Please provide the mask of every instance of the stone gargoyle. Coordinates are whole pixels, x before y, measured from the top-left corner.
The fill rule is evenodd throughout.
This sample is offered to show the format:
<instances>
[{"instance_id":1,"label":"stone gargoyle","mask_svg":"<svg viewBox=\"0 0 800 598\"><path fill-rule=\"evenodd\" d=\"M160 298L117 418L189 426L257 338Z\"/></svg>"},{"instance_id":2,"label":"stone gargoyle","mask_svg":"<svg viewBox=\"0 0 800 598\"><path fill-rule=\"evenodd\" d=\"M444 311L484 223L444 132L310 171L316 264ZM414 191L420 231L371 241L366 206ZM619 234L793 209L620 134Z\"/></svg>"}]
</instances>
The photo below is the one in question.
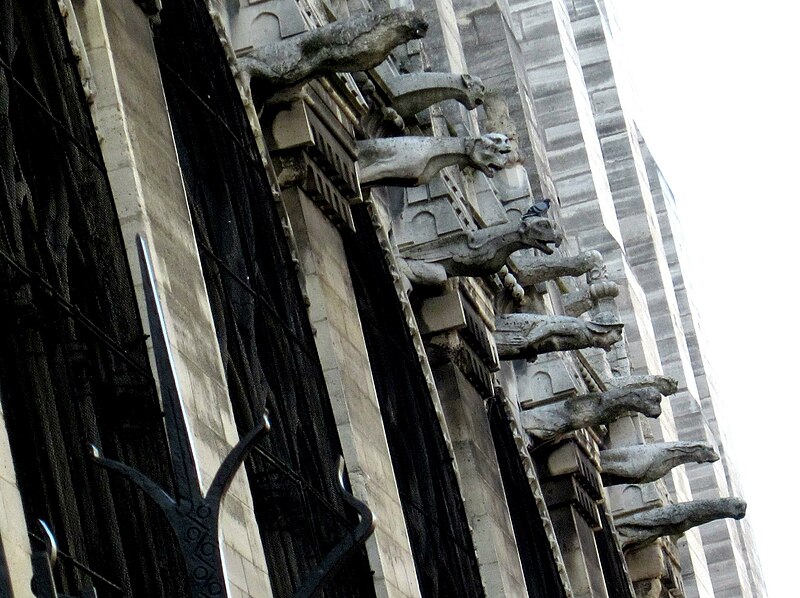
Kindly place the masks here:
<instances>
[{"instance_id":1,"label":"stone gargoyle","mask_svg":"<svg viewBox=\"0 0 800 598\"><path fill-rule=\"evenodd\" d=\"M705 463L718 461L719 457L713 446L705 442L686 442L680 441L646 444L602 450L600 454L603 484L607 486L626 483L635 484L652 482L665 476L671 469L686 463Z\"/></svg>"},{"instance_id":2,"label":"stone gargoyle","mask_svg":"<svg viewBox=\"0 0 800 598\"><path fill-rule=\"evenodd\" d=\"M563 237L555 229L553 223L545 218L530 218L489 227L473 231L462 231L419 246L413 246L401 252L403 272L412 283L437 286L444 284L448 278L459 276L481 277L496 273L513 252L527 248L535 248L546 253L554 251L551 245L559 246Z\"/></svg>"},{"instance_id":3,"label":"stone gargoyle","mask_svg":"<svg viewBox=\"0 0 800 598\"><path fill-rule=\"evenodd\" d=\"M394 9L389 11L365 13L341 19L332 23L283 40L270 43L260 47L239 59L239 67L249 75L253 83L262 84L266 96L271 96L276 92L298 87L319 76L341 72L356 72L373 68L385 60L394 48L406 42L424 37L429 26L418 12L404 9Z\"/></svg>"},{"instance_id":4,"label":"stone gargoyle","mask_svg":"<svg viewBox=\"0 0 800 598\"><path fill-rule=\"evenodd\" d=\"M660 537L681 534L692 528L706 523L725 518L741 519L745 516L747 504L744 500L737 498L719 498L699 500L656 508L621 517L615 519L615 526L625 549L642 547L652 543Z\"/></svg>"},{"instance_id":5,"label":"stone gargoyle","mask_svg":"<svg viewBox=\"0 0 800 598\"><path fill-rule=\"evenodd\" d=\"M576 256L546 255L548 256L528 255L516 261L515 273L518 283L525 287L556 279L563 276L575 277L582 276L593 269L602 267L603 263L602 255L598 251L590 250Z\"/></svg>"},{"instance_id":6,"label":"stone gargoyle","mask_svg":"<svg viewBox=\"0 0 800 598\"><path fill-rule=\"evenodd\" d=\"M623 324L610 312L600 312L588 320L570 316L548 315L529 313L519 313L498 315L495 320L496 326L494 335L500 359L525 359L534 360L537 355L549 352L575 350L593 347L609 350L615 344L621 340Z\"/></svg>"},{"instance_id":7,"label":"stone gargoyle","mask_svg":"<svg viewBox=\"0 0 800 598\"><path fill-rule=\"evenodd\" d=\"M491 133L478 138L462 137L398 137L361 140L356 143L361 185L382 185L406 187L414 187L428 183L439 171L448 166L456 165L461 168L470 167L482 172L488 177L508 166L512 151L510 140L505 134Z\"/></svg>"},{"instance_id":8,"label":"stone gargoyle","mask_svg":"<svg viewBox=\"0 0 800 598\"><path fill-rule=\"evenodd\" d=\"M471 111L483 103L485 87L480 78L466 74L420 72L400 75L386 81L389 90L393 97L392 106L397 113L404 118L410 117L435 104L446 100L453 99L459 102Z\"/></svg>"},{"instance_id":9,"label":"stone gargoyle","mask_svg":"<svg viewBox=\"0 0 800 598\"><path fill-rule=\"evenodd\" d=\"M541 440L549 440L557 438L569 432L588 427L608 424L630 413L637 412L651 418L657 418L661 413L661 395L673 394L677 389L677 385L671 378L655 377L650 385L645 385L639 378L633 377L621 381L619 385L606 391L570 397L563 401L541 405L536 405L522 412L522 423L528 433Z\"/></svg>"}]
</instances>

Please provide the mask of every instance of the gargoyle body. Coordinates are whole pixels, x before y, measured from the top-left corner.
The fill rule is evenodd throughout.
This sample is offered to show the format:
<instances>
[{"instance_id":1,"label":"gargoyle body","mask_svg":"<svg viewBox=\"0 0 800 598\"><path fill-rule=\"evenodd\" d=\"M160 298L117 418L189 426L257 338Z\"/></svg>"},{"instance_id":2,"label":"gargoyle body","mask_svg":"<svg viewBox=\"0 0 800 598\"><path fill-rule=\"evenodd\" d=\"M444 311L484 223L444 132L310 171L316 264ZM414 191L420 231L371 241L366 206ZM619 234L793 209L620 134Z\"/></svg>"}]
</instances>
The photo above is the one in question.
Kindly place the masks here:
<instances>
[{"instance_id":1,"label":"gargoyle body","mask_svg":"<svg viewBox=\"0 0 800 598\"><path fill-rule=\"evenodd\" d=\"M474 231L461 231L454 235L438 239L433 242L403 250L402 255L407 267L406 274L412 282L420 284L437 285L443 284L448 277L465 276L486 276L497 272L513 252L527 248L535 248L547 253L553 252L551 244L558 246L562 239L550 221L545 218L531 218L514 222L510 222Z\"/></svg>"},{"instance_id":2,"label":"gargoyle body","mask_svg":"<svg viewBox=\"0 0 800 598\"><path fill-rule=\"evenodd\" d=\"M485 87L479 78L467 74L419 72L401 75L388 80L387 84L393 96L392 106L401 117L410 117L435 104L446 100L453 99L459 102L470 110L474 109L483 102Z\"/></svg>"},{"instance_id":3,"label":"gargoyle body","mask_svg":"<svg viewBox=\"0 0 800 598\"><path fill-rule=\"evenodd\" d=\"M588 427L610 423L631 412L637 412L651 418L657 418L661 413L660 402L663 394L673 394L678 387L670 378L663 378L650 385L643 385L640 380L633 378L629 382L602 392L571 397L561 402L535 406L522 412L522 423L528 433L542 440L550 440L572 431Z\"/></svg>"},{"instance_id":4,"label":"gargoyle body","mask_svg":"<svg viewBox=\"0 0 800 598\"><path fill-rule=\"evenodd\" d=\"M672 469L687 462L704 463L717 461L720 457L709 443L701 442L664 442L609 449L600 452L603 484L607 486L626 483L633 484L652 482L665 476Z\"/></svg>"},{"instance_id":5,"label":"gargoyle body","mask_svg":"<svg viewBox=\"0 0 800 598\"><path fill-rule=\"evenodd\" d=\"M624 548L640 548L653 542L660 537L681 534L694 527L723 518L743 519L746 512L746 502L738 498L720 498L694 501L652 509L615 519L615 526L620 536Z\"/></svg>"},{"instance_id":6,"label":"gargoyle body","mask_svg":"<svg viewBox=\"0 0 800 598\"><path fill-rule=\"evenodd\" d=\"M526 313L504 314L496 317L496 329L494 334L500 359L534 359L537 355L548 352L574 350L595 347L607 350L622 339L622 325L611 312L603 312L596 315L589 321L570 316L548 315Z\"/></svg>"},{"instance_id":7,"label":"gargoyle body","mask_svg":"<svg viewBox=\"0 0 800 598\"><path fill-rule=\"evenodd\" d=\"M530 286L564 276L576 277L581 276L595 268L600 268L603 263L602 255L594 249L575 256L548 255L544 256L527 256L517 261L516 276L519 283L523 286Z\"/></svg>"},{"instance_id":8,"label":"gargoyle body","mask_svg":"<svg viewBox=\"0 0 800 598\"><path fill-rule=\"evenodd\" d=\"M472 167L490 177L496 172L506 167L511 153L511 145L507 136L494 133L477 138L459 137L400 137L363 140L356 142L361 180L362 185L384 185L406 187L420 186L429 182L439 171L448 166L457 165L461 168Z\"/></svg>"},{"instance_id":9,"label":"gargoyle body","mask_svg":"<svg viewBox=\"0 0 800 598\"><path fill-rule=\"evenodd\" d=\"M269 96L279 91L298 87L319 76L341 72L355 72L370 69L383 62L394 48L411 40L424 37L427 31L427 22L415 11L395 9L389 11L359 14L292 37L265 45L239 59L239 66L250 75L252 83L263 85L264 96Z\"/></svg>"}]
</instances>

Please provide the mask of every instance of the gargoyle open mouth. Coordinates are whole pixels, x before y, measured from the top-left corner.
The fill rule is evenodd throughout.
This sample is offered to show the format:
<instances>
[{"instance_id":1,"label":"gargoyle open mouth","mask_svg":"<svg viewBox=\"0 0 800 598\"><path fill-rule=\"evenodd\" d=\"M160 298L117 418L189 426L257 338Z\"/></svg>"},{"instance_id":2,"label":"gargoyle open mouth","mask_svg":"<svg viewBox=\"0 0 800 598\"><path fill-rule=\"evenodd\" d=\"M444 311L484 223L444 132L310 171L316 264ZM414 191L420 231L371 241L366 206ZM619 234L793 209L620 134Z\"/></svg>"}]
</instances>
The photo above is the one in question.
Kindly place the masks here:
<instances>
[{"instance_id":1,"label":"gargoyle open mouth","mask_svg":"<svg viewBox=\"0 0 800 598\"><path fill-rule=\"evenodd\" d=\"M553 254L555 249L561 245L563 238L560 234L556 232L555 238L549 240L541 239L537 239L534 243L534 247L539 250L548 255Z\"/></svg>"},{"instance_id":2,"label":"gargoyle open mouth","mask_svg":"<svg viewBox=\"0 0 800 598\"><path fill-rule=\"evenodd\" d=\"M560 241L553 240L555 241L536 241L534 247L539 250L548 255L553 254L555 248L550 246L549 243L554 243L556 248L559 244L560 246Z\"/></svg>"}]
</instances>

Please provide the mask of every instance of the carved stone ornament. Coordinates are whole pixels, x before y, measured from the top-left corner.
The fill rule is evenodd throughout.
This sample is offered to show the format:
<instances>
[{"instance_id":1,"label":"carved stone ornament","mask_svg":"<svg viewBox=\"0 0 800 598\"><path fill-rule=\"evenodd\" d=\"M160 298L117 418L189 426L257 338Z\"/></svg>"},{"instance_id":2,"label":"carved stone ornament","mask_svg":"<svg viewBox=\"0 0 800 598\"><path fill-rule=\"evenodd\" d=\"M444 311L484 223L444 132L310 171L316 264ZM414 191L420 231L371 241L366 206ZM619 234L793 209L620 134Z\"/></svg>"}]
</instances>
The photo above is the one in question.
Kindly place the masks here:
<instances>
[{"instance_id":1,"label":"carved stone ornament","mask_svg":"<svg viewBox=\"0 0 800 598\"><path fill-rule=\"evenodd\" d=\"M663 442L610 449L600 452L603 484L607 486L626 483L635 484L652 482L665 476L671 469L686 463L705 463L718 461L719 456L712 446L705 442Z\"/></svg>"},{"instance_id":2,"label":"carved stone ornament","mask_svg":"<svg viewBox=\"0 0 800 598\"><path fill-rule=\"evenodd\" d=\"M403 271L412 283L431 285L442 285L449 277L464 276L478 277L490 275L499 271L512 253L525 248L535 248L547 253L553 253L552 245L558 246L562 239L552 223L545 218L531 218L514 222L510 222L474 231L460 231L456 234L440 238L432 242L402 250L401 254L405 264Z\"/></svg>"},{"instance_id":3,"label":"carved stone ornament","mask_svg":"<svg viewBox=\"0 0 800 598\"><path fill-rule=\"evenodd\" d=\"M512 150L509 138L504 134L492 133L479 138L459 137L398 137L363 140L356 142L360 172L361 185L381 185L407 187L419 186L430 182L439 171L448 166L456 165L462 168L471 167L491 178L498 171L509 166Z\"/></svg>"},{"instance_id":4,"label":"carved stone ornament","mask_svg":"<svg viewBox=\"0 0 800 598\"><path fill-rule=\"evenodd\" d=\"M681 534L699 525L725 518L741 519L745 516L747 504L744 500L737 498L719 498L713 499L699 500L652 509L615 519L615 526L622 542L623 548L640 548L652 543L660 537Z\"/></svg>"},{"instance_id":5,"label":"carved stone ornament","mask_svg":"<svg viewBox=\"0 0 800 598\"><path fill-rule=\"evenodd\" d=\"M661 402L662 394L673 394L678 387L670 378L663 378L656 383L645 385L638 378L631 378L629 383L601 392L571 397L561 402L535 406L522 412L522 423L528 433L542 440L554 439L569 432L588 427L609 424L623 416L636 411L650 418L657 418L661 413Z\"/></svg>"},{"instance_id":6,"label":"carved stone ornament","mask_svg":"<svg viewBox=\"0 0 800 598\"><path fill-rule=\"evenodd\" d=\"M599 251L591 250L576 256L549 255L545 256L526 256L516 262L516 276L519 283L525 287L567 276L574 277L582 276L593 269L602 266L603 259Z\"/></svg>"},{"instance_id":7,"label":"carved stone ornament","mask_svg":"<svg viewBox=\"0 0 800 598\"><path fill-rule=\"evenodd\" d=\"M387 80L386 83L393 97L392 106L397 113L404 118L413 116L435 104L447 100L454 99L470 110L474 109L483 103L485 87L480 78L466 74L421 72L401 75Z\"/></svg>"},{"instance_id":8,"label":"carved stone ornament","mask_svg":"<svg viewBox=\"0 0 800 598\"><path fill-rule=\"evenodd\" d=\"M565 314L572 316L579 316L588 311L599 306L608 300L612 300L618 296L620 291L619 286L615 282L608 280L592 283L587 287L568 293L562 297L562 303Z\"/></svg>"},{"instance_id":9,"label":"carved stone ornament","mask_svg":"<svg viewBox=\"0 0 800 598\"><path fill-rule=\"evenodd\" d=\"M505 360L514 359L526 359L533 360L537 355L549 352L575 350L593 347L601 348L607 351L622 338L623 325L611 312L601 312L589 320L568 316L522 313L498 315L496 319L495 340L500 358Z\"/></svg>"},{"instance_id":10,"label":"carved stone ornament","mask_svg":"<svg viewBox=\"0 0 800 598\"><path fill-rule=\"evenodd\" d=\"M394 48L406 42L424 37L429 26L418 12L404 9L394 9L390 11L365 13L345 18L319 28L257 48L239 60L239 67L250 74L252 81L262 83L267 93L299 86L319 76L341 72L356 72L373 68L385 60Z\"/></svg>"}]
</instances>

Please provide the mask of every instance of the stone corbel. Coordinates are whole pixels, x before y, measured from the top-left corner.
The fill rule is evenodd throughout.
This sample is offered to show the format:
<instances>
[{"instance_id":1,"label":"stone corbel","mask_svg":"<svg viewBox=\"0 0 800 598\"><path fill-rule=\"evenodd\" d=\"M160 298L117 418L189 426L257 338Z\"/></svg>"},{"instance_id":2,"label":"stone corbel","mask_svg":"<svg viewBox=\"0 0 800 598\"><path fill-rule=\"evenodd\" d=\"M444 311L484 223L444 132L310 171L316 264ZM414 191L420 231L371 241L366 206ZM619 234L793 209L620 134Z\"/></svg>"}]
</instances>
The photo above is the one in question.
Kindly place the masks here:
<instances>
[{"instance_id":1,"label":"stone corbel","mask_svg":"<svg viewBox=\"0 0 800 598\"><path fill-rule=\"evenodd\" d=\"M576 256L569 256L555 255L539 256L527 255L516 260L516 273L518 282L525 287L531 286L562 277L578 277L602 266L603 262L602 255L597 251L591 250Z\"/></svg>"},{"instance_id":2,"label":"stone corbel","mask_svg":"<svg viewBox=\"0 0 800 598\"><path fill-rule=\"evenodd\" d=\"M572 316L578 316L609 301L611 301L619 295L619 286L615 282L608 280L605 280L591 284L587 287L568 293L562 297L562 305L566 314Z\"/></svg>"},{"instance_id":3,"label":"stone corbel","mask_svg":"<svg viewBox=\"0 0 800 598\"><path fill-rule=\"evenodd\" d=\"M474 109L483 103L485 87L479 77L466 74L421 72L400 75L385 81L390 93L393 97L392 106L397 113L404 118L411 117L437 103L450 99L454 99L470 110Z\"/></svg>"},{"instance_id":4,"label":"stone corbel","mask_svg":"<svg viewBox=\"0 0 800 598\"><path fill-rule=\"evenodd\" d=\"M563 401L526 408L523 404L522 423L530 435L542 440L550 440L579 429L612 423L625 415L636 412L651 418L657 418L661 413L661 396L674 393L677 389L677 384L671 379L659 376L649 384L644 384L642 380L635 378L623 379L619 386L605 391L570 397Z\"/></svg>"},{"instance_id":5,"label":"stone corbel","mask_svg":"<svg viewBox=\"0 0 800 598\"><path fill-rule=\"evenodd\" d=\"M656 508L615 519L615 525L624 549L644 547L654 542L660 537L680 534L700 525L724 518L742 519L746 512L746 502L738 498L719 498L713 499L699 500Z\"/></svg>"},{"instance_id":6,"label":"stone corbel","mask_svg":"<svg viewBox=\"0 0 800 598\"><path fill-rule=\"evenodd\" d=\"M547 253L553 252L552 244L559 246L562 237L547 218L530 218L514 222L510 222L473 231L461 231L424 244L403 249L401 253L404 273L412 283L441 286L449 278L459 276L482 277L498 272L512 253L525 248L535 248Z\"/></svg>"},{"instance_id":7,"label":"stone corbel","mask_svg":"<svg viewBox=\"0 0 800 598\"><path fill-rule=\"evenodd\" d=\"M239 67L249 74L252 82L263 85L264 99L268 100L278 91L293 90L318 77L341 72L357 72L373 68L385 60L394 48L406 42L424 37L427 31L428 25L418 12L402 9L394 9L389 11L362 13L286 39L269 43L256 49L239 59Z\"/></svg>"},{"instance_id":8,"label":"stone corbel","mask_svg":"<svg viewBox=\"0 0 800 598\"><path fill-rule=\"evenodd\" d=\"M641 484L655 481L663 477L673 468L688 463L705 463L718 461L719 456L712 446L705 442L663 442L610 449L600 452L603 482L605 486L620 484Z\"/></svg>"},{"instance_id":9,"label":"stone corbel","mask_svg":"<svg viewBox=\"0 0 800 598\"><path fill-rule=\"evenodd\" d=\"M622 339L623 324L610 312L602 312L587 320L570 316L548 315L529 313L503 314L496 317L495 339L501 359L525 359L534 360L538 354L551 352L584 349L592 347L608 350Z\"/></svg>"},{"instance_id":10,"label":"stone corbel","mask_svg":"<svg viewBox=\"0 0 800 598\"><path fill-rule=\"evenodd\" d=\"M383 185L405 187L416 187L430 182L437 173L447 166L470 167L480 171L489 177L508 166L512 148L507 136L494 133L477 138L463 137L401 137L361 140L356 143L362 185L367 186Z\"/></svg>"}]
</instances>

